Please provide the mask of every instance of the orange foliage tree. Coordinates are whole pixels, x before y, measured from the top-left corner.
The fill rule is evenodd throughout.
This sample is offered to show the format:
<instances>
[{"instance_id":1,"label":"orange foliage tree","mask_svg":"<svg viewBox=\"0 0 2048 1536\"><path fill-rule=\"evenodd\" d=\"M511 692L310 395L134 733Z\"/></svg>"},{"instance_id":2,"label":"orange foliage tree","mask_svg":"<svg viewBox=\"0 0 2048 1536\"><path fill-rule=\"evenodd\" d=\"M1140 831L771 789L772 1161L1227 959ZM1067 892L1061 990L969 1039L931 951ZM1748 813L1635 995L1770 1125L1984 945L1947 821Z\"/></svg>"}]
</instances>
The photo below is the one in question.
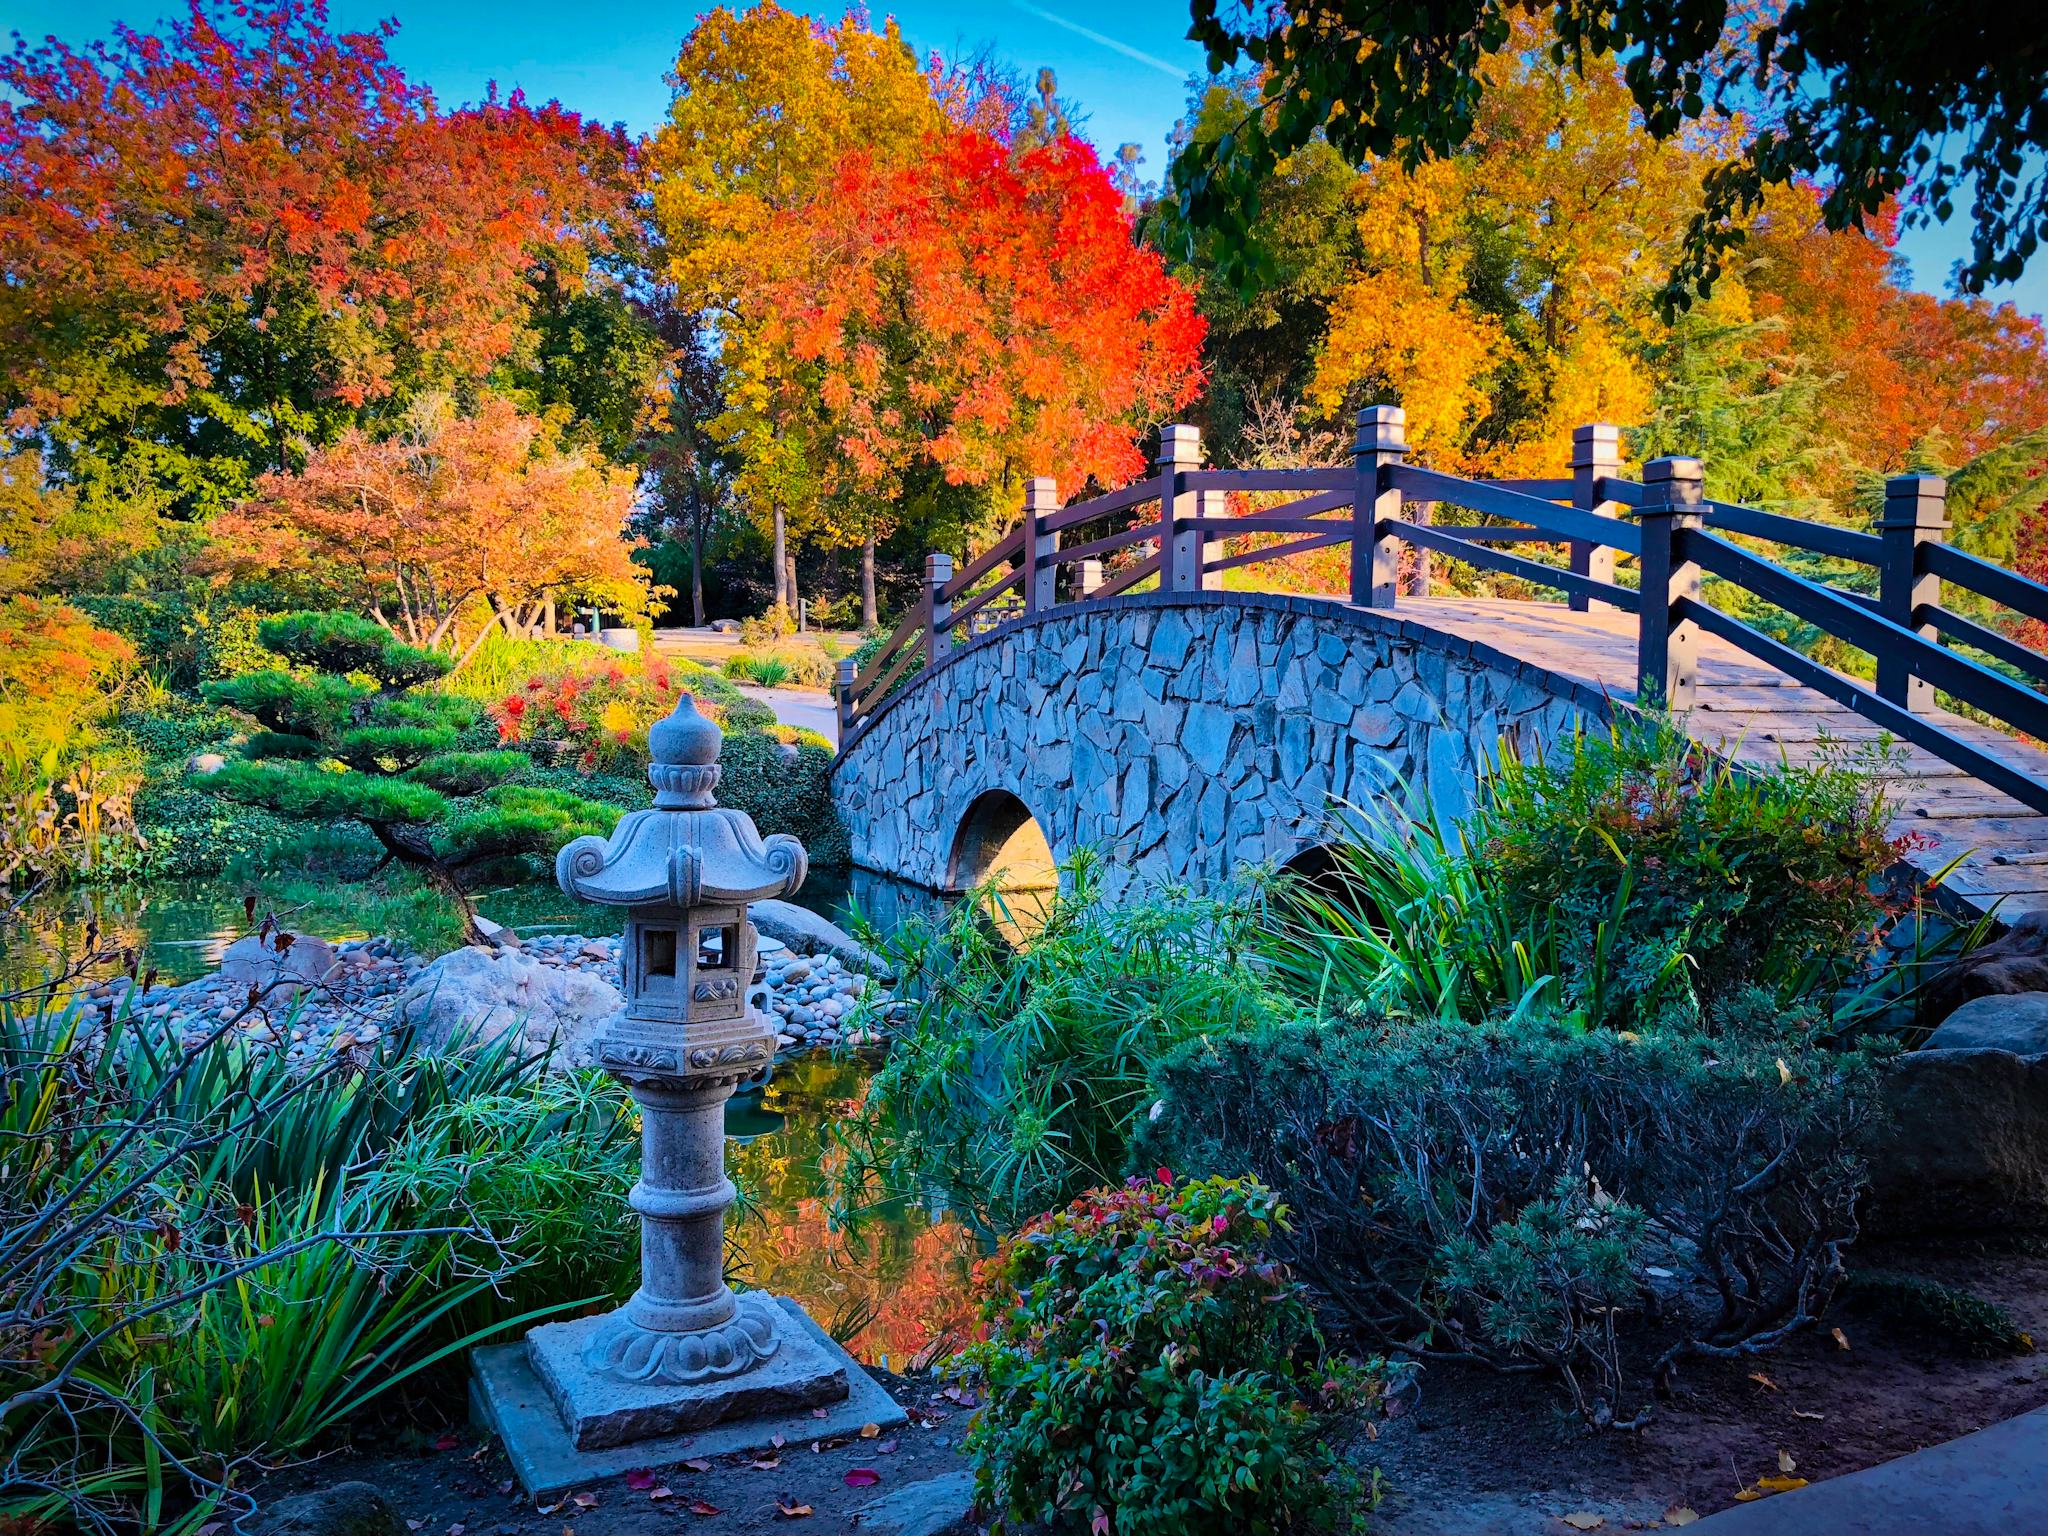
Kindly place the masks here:
<instances>
[{"instance_id":1,"label":"orange foliage tree","mask_svg":"<svg viewBox=\"0 0 2048 1536\"><path fill-rule=\"evenodd\" d=\"M625 205L625 145L552 104L535 109L516 95L446 114L387 59L391 23L369 32L330 33L324 0L277 0L266 7L196 0L160 37L118 27L112 41L78 52L53 39L0 56L0 405L11 428L41 433L67 477L108 496L150 491L182 508L209 512L244 493L256 472L292 468L302 448L398 411L420 389L482 377L514 349L525 323L528 274L543 266L575 282L590 244Z\"/></svg>"},{"instance_id":2,"label":"orange foliage tree","mask_svg":"<svg viewBox=\"0 0 2048 1536\"><path fill-rule=\"evenodd\" d=\"M355 428L309 456L302 473L270 472L261 477L254 496L213 523L215 568L222 574L288 573L326 600L361 607L409 644L432 647L455 644L464 615L489 615L467 640L471 653L495 624L530 626L550 599L590 600L614 611L641 612L649 594L623 530L634 503L635 476L578 449L562 449L548 423L488 396L474 415L461 417L435 398L416 406L405 430L380 441Z\"/></svg>"}]
</instances>

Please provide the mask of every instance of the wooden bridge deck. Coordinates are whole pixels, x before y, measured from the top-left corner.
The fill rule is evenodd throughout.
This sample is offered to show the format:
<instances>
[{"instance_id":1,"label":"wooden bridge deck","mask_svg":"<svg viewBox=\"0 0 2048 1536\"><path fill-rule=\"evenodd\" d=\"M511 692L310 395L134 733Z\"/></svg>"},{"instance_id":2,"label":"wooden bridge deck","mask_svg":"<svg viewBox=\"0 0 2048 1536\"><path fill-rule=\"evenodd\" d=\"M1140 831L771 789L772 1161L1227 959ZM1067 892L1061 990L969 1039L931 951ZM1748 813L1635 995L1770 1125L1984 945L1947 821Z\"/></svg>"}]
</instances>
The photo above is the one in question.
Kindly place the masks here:
<instances>
[{"instance_id":1,"label":"wooden bridge deck","mask_svg":"<svg viewBox=\"0 0 2048 1536\"><path fill-rule=\"evenodd\" d=\"M1894 774L1884 790L1896 833L1917 832L1933 841L1911 857L1914 866L1930 874L1962 855L1943 886L1966 910L1981 912L1994 906L2005 923L2048 906L2048 818L1917 747L1893 742ZM1743 763L1810 762L1825 741L1853 744L1876 741L1885 733L1854 712L1710 635L1699 634L1698 704L1687 720L1694 737ZM1637 620L1612 609L1580 614L1554 603L1430 596L1401 598L1400 616L1468 639L1622 699L1634 699L1637 673ZM2048 755L1999 731L1942 713L1945 729L2036 777L2048 779Z\"/></svg>"}]
</instances>

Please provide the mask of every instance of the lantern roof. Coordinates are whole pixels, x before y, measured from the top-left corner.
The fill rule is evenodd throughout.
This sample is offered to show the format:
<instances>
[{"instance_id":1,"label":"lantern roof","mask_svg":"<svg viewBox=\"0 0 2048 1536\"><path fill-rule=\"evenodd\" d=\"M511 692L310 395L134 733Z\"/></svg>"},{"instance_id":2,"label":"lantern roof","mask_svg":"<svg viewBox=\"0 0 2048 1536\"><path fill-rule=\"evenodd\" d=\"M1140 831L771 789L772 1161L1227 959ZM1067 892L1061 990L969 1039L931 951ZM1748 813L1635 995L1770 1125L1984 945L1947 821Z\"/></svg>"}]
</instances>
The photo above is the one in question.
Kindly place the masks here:
<instances>
[{"instance_id":1,"label":"lantern roof","mask_svg":"<svg viewBox=\"0 0 2048 1536\"><path fill-rule=\"evenodd\" d=\"M808 856L798 839L782 833L763 839L747 814L714 803L723 732L683 693L671 714L651 728L649 780L656 790L654 807L625 815L609 837L583 836L566 845L557 857L557 882L569 896L604 905L691 907L704 904L742 903L791 895L803 884Z\"/></svg>"}]
</instances>

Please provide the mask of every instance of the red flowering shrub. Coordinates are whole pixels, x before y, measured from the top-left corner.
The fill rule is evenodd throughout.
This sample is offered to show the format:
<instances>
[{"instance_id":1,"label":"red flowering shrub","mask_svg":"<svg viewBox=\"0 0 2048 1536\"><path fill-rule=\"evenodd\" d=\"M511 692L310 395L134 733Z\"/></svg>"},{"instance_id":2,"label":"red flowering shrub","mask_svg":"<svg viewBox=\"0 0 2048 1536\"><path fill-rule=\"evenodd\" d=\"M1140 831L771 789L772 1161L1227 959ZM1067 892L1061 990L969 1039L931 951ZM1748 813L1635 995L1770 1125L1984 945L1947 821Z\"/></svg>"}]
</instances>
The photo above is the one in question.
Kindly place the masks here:
<instances>
[{"instance_id":1,"label":"red flowering shrub","mask_svg":"<svg viewBox=\"0 0 2048 1536\"><path fill-rule=\"evenodd\" d=\"M521 745L575 764L585 772L626 768L646 761L648 728L671 711L681 690L691 692L702 711L731 729L756 724L745 701L716 675L685 661L676 667L660 656L639 657L599 654L582 664L535 674L487 707L502 743Z\"/></svg>"},{"instance_id":2,"label":"red flowering shrub","mask_svg":"<svg viewBox=\"0 0 2048 1536\"><path fill-rule=\"evenodd\" d=\"M1217 1178L1177 1185L1163 1168L1155 1177L1088 1192L1064 1210L1040 1216L1007 1241L978 1272L990 1336L955 1361L981 1373L989 1393L967 1437L980 1499L1001 1517L1094 1536L1176 1536L1193 1531L1267 1532L1352 1529L1372 1507L1371 1489L1342 1459L1345 1436L1364 1433L1384 1398L1385 1367L1326 1360L1308 1296L1267 1249L1285 1216L1273 1193L1255 1182Z\"/></svg>"}]
</instances>

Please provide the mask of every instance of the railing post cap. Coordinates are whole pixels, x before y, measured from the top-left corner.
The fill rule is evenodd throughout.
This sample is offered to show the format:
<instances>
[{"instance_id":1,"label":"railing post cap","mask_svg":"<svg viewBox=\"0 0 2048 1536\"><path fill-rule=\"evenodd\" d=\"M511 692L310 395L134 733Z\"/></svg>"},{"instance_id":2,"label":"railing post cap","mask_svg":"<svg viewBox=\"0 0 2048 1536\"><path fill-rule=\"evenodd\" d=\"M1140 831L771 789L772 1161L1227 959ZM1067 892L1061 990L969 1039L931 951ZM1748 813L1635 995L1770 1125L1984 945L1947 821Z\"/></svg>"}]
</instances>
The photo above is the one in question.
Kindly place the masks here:
<instances>
[{"instance_id":1,"label":"railing post cap","mask_svg":"<svg viewBox=\"0 0 2048 1536\"><path fill-rule=\"evenodd\" d=\"M1573 469L1618 468L1620 463L1620 428L1614 424L1596 421L1573 428L1571 465Z\"/></svg>"},{"instance_id":2,"label":"railing post cap","mask_svg":"<svg viewBox=\"0 0 2048 1536\"><path fill-rule=\"evenodd\" d=\"M1948 526L1946 509L1947 479L1941 475L1909 474L1890 477L1886 480L1883 512L1879 523L1880 527L1944 528Z\"/></svg>"},{"instance_id":3,"label":"railing post cap","mask_svg":"<svg viewBox=\"0 0 2048 1536\"><path fill-rule=\"evenodd\" d=\"M1684 456L1667 456L1649 460L1644 467L1644 485L1675 482L1703 482L1703 469L1700 459Z\"/></svg>"},{"instance_id":4,"label":"railing post cap","mask_svg":"<svg viewBox=\"0 0 2048 1536\"><path fill-rule=\"evenodd\" d=\"M1573 429L1573 442L1577 443L1598 441L1606 443L1619 444L1620 430L1617 424L1602 422L1581 424Z\"/></svg>"},{"instance_id":5,"label":"railing post cap","mask_svg":"<svg viewBox=\"0 0 2048 1536\"><path fill-rule=\"evenodd\" d=\"M1199 463L1201 458L1201 435L1198 427L1187 424L1170 424L1161 427L1158 462L1162 464L1187 465Z\"/></svg>"},{"instance_id":6,"label":"railing post cap","mask_svg":"<svg viewBox=\"0 0 2048 1536\"><path fill-rule=\"evenodd\" d=\"M858 673L858 666L851 656L838 658L836 665L836 681L842 688L851 686L856 680Z\"/></svg>"},{"instance_id":7,"label":"railing post cap","mask_svg":"<svg viewBox=\"0 0 2048 1536\"><path fill-rule=\"evenodd\" d=\"M1026 480L1024 493L1026 506L1038 510L1049 510L1058 506L1056 479L1049 476L1033 476Z\"/></svg>"},{"instance_id":8,"label":"railing post cap","mask_svg":"<svg viewBox=\"0 0 2048 1536\"><path fill-rule=\"evenodd\" d=\"M1358 453L1406 451L1405 425L1406 415L1402 406L1378 405L1361 409L1356 416L1357 434L1354 451Z\"/></svg>"},{"instance_id":9,"label":"railing post cap","mask_svg":"<svg viewBox=\"0 0 2048 1536\"><path fill-rule=\"evenodd\" d=\"M950 554L942 552L931 552L926 556L925 567L927 583L942 583L951 579L953 572L953 560Z\"/></svg>"}]
</instances>

